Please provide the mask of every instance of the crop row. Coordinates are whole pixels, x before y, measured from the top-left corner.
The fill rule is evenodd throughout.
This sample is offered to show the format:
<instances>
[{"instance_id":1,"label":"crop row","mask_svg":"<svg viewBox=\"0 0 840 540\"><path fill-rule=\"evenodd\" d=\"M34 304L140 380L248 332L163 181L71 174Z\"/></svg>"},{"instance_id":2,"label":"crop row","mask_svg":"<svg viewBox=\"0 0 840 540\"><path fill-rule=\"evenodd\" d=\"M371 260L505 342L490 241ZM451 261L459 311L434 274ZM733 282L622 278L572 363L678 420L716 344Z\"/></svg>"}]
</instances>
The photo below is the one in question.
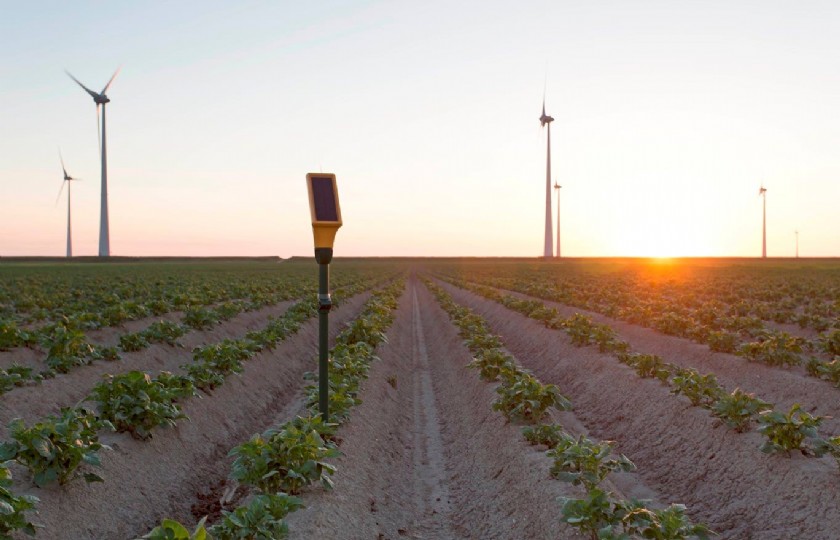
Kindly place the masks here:
<instances>
[{"instance_id":1,"label":"crop row","mask_svg":"<svg viewBox=\"0 0 840 540\"><path fill-rule=\"evenodd\" d=\"M808 339L765 327L759 318L737 315L726 315L714 307L688 308L676 302L659 302L641 299L624 306L617 306L603 299L611 293L607 290L583 296L579 291L570 291L568 284L554 285L545 277L540 281L531 282L519 279L488 277L470 280L476 282L586 309L654 329L663 333L707 344L712 351L733 353L748 360L778 367L795 366L805 363L809 374L840 385L840 322L835 321L817 339ZM808 352L826 355L828 360L812 356L806 360L803 355Z\"/></svg>"},{"instance_id":2,"label":"crop row","mask_svg":"<svg viewBox=\"0 0 840 540\"><path fill-rule=\"evenodd\" d=\"M154 343L166 343L175 347L178 338L192 330L207 330L244 312L260 309L272 304L314 293L313 283L286 281L284 287L258 301L227 301L213 307L193 306L186 309L180 322L161 320L152 323L142 331L120 335L118 348L90 343L82 328L70 319L47 325L36 332L27 332L16 330L18 336L25 334L28 341L24 344L33 348L38 344L45 352L45 369L38 371L30 367L13 364L4 369L0 368L0 394L16 386L39 382L44 379L69 372L73 368L101 360L115 361L120 359L120 352L136 352ZM378 279L382 276L374 272L348 274L341 277L346 281L369 278ZM0 320L0 350L3 350L3 335L8 338L11 334L5 334Z\"/></svg>"},{"instance_id":3,"label":"crop row","mask_svg":"<svg viewBox=\"0 0 840 540\"><path fill-rule=\"evenodd\" d=\"M179 404L182 400L197 395L198 388L208 392L222 384L229 374L242 372L243 362L261 350L269 350L297 331L303 322L317 314L317 300L313 298L296 303L279 318L272 318L262 330L249 332L244 339L225 340L218 344L197 348L193 352L194 362L181 367L188 373L182 376L163 371L155 377L138 370L116 375L107 375L104 381L96 385L85 401L96 404L96 412L82 405L61 409L59 416L51 416L28 427L20 420L13 420L10 426L11 440L0 445L0 477L10 477L9 466L13 461L28 469L36 486L41 487L57 481L62 485L78 476L78 469L82 464L99 465L98 451L106 447L99 442L98 431L106 429L129 433L137 438L144 439L151 437L153 429L159 426L172 426L185 417ZM16 529L31 531L33 526L23 515L35 503L32 497L15 497L10 491L6 501L11 506L7 513L0 512L0 535ZM335 291L338 299L355 295L369 287L369 281L358 279ZM87 482L103 481L96 473L84 473L83 477Z\"/></svg>"},{"instance_id":4,"label":"crop row","mask_svg":"<svg viewBox=\"0 0 840 540\"><path fill-rule=\"evenodd\" d=\"M207 306L233 301L266 305L278 294L285 294L307 280L302 267L286 265L281 269L274 265L148 265L105 265L46 267L16 267L11 264L0 269L0 321L28 326L38 322L59 322L66 319L79 328L88 329L119 325L127 321L202 306Z\"/></svg>"},{"instance_id":5,"label":"crop row","mask_svg":"<svg viewBox=\"0 0 840 540\"><path fill-rule=\"evenodd\" d=\"M607 325L594 323L589 317L579 314L563 318L556 309L547 307L541 301L524 299L502 293L494 288L451 280L447 280L453 284L469 290L543 323L545 327L565 331L575 346L597 346L600 352L610 354L633 369L639 377L656 379L671 388L671 393L686 396L691 404L708 410L736 432L748 431L755 422L766 440L760 450L768 453L800 450L803 454L819 457L830 453L840 463L840 436L821 437L817 431L824 418L804 412L797 403L786 413L774 410L773 405L737 388L729 392L718 383L714 374L702 374L692 368L684 368L665 362L657 355L632 352L629 343L620 340L612 328Z\"/></svg>"},{"instance_id":6,"label":"crop row","mask_svg":"<svg viewBox=\"0 0 840 540\"><path fill-rule=\"evenodd\" d=\"M330 477L337 468L325 460L338 456L336 429L347 419L350 409L361 401L358 397L361 382L366 378L376 347L386 340L385 333L392 323L398 298L405 282L401 279L384 289L374 293L358 316L336 337L336 344L330 352L330 417L334 422L324 423L318 410L318 387L316 374L309 374L307 378L316 382L306 386L306 409L304 414L253 437L230 451L229 456L234 458L230 474L231 479L250 488L250 495L242 505L231 511L224 511L220 520L210 528L205 527L206 516L191 530L175 520L167 519L142 538L154 540L196 540L214 538L218 540L284 538L289 530L284 518L291 512L303 507L302 500L297 497L305 487L319 482L329 490L334 485Z\"/></svg>"},{"instance_id":7,"label":"crop row","mask_svg":"<svg viewBox=\"0 0 840 540\"><path fill-rule=\"evenodd\" d=\"M145 330L120 335L118 347L104 346L90 342L82 329L69 320L51 324L36 333L28 333L26 345L34 348L37 343L45 352L45 369L36 372L33 368L13 364L5 369L0 369L0 394L14 387L30 383L38 383L44 379L67 373L77 367L90 364L98 360L116 361L120 359L120 352L136 352L154 343L166 343L175 347L178 338L193 330L207 330L244 312L263 308L270 304L247 303L236 301L229 301L213 308L195 307L187 309L180 323L164 320L153 322ZM291 289L280 295L265 298L271 304L291 298ZM300 286L294 293L300 297L313 292Z\"/></svg>"},{"instance_id":8,"label":"crop row","mask_svg":"<svg viewBox=\"0 0 840 540\"><path fill-rule=\"evenodd\" d=\"M501 412L508 418L530 424L523 429L523 435L531 444L542 444L548 447L547 456L553 460L549 475L560 480L583 486L586 492L583 498L561 498L562 521L597 539L656 538L660 539L707 538L709 531L703 524L692 524L686 515L685 505L673 504L663 509L653 509L648 501L622 499L602 488L601 484L612 471L635 471L635 465L624 455L612 456L612 441L595 441L583 435L573 436L556 423L540 424L550 406L561 411L571 409L571 404L554 385L542 383L530 373L519 366L503 348L500 338L489 331L485 320L467 308L458 304L439 286L425 282L456 326L474 357L469 366L479 369L481 378L489 382L500 381L495 391L499 395L492 408Z\"/></svg>"}]
</instances>

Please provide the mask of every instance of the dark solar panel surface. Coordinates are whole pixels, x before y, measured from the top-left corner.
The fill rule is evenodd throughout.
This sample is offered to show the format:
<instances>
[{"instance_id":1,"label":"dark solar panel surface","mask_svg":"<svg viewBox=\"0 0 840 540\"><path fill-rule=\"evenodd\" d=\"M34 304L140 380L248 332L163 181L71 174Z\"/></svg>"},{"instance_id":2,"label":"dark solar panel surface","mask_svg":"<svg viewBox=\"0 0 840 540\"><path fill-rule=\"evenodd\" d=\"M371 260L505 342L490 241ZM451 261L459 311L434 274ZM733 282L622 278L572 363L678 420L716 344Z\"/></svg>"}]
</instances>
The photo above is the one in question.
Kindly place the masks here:
<instances>
[{"instance_id":1,"label":"dark solar panel surface","mask_svg":"<svg viewBox=\"0 0 840 540\"><path fill-rule=\"evenodd\" d=\"M333 183L331 177L312 177L312 187L316 218L317 221L338 221L337 211Z\"/></svg>"}]
</instances>

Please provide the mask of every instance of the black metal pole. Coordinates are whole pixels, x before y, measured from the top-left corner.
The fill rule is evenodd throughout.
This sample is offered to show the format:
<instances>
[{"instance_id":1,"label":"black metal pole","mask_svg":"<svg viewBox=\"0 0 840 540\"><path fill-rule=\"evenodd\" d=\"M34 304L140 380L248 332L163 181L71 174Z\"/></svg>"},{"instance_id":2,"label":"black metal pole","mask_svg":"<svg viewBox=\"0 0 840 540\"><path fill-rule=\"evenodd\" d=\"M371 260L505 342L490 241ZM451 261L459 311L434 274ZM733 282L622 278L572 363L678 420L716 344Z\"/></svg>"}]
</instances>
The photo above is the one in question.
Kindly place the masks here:
<instances>
[{"instance_id":1,"label":"black metal pole","mask_svg":"<svg viewBox=\"0 0 840 540\"><path fill-rule=\"evenodd\" d=\"M315 254L319 267L319 291L318 296L319 306L319 411L324 422L328 422L329 411L328 406L329 372L328 368L329 348L329 326L328 317L332 304L329 289L329 264L332 258L332 248L315 248Z\"/></svg>"}]
</instances>

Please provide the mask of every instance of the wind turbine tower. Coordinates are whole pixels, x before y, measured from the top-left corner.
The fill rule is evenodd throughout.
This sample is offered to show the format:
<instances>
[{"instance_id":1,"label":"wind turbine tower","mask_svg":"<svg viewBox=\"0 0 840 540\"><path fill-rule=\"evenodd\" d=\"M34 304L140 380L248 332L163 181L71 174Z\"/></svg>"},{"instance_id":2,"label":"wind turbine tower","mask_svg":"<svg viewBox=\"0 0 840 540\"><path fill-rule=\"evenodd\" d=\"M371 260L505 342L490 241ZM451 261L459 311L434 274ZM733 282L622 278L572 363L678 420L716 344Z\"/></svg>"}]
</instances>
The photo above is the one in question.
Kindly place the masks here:
<instances>
[{"instance_id":1,"label":"wind turbine tower","mask_svg":"<svg viewBox=\"0 0 840 540\"><path fill-rule=\"evenodd\" d=\"M97 120L99 128L99 113L101 105L101 127L100 138L101 148L100 152L101 158L101 193L100 216L99 257L110 257L109 227L107 184L107 163L106 140L106 121L105 106L110 100L105 94L119 72L119 67L99 94L87 88L82 83L66 70L67 75L72 79L93 98L97 109Z\"/></svg>"},{"instance_id":2,"label":"wind turbine tower","mask_svg":"<svg viewBox=\"0 0 840 540\"><path fill-rule=\"evenodd\" d=\"M797 230L795 231L796 243L796 249L795 253L797 260L799 257L799 231Z\"/></svg>"},{"instance_id":3,"label":"wind turbine tower","mask_svg":"<svg viewBox=\"0 0 840 540\"><path fill-rule=\"evenodd\" d=\"M760 188L759 194L762 198L763 202L763 213L762 236L762 258L767 258L766 247L766 193L767 189L762 186Z\"/></svg>"},{"instance_id":4,"label":"wind turbine tower","mask_svg":"<svg viewBox=\"0 0 840 540\"><path fill-rule=\"evenodd\" d=\"M71 189L70 182L80 180L72 177L67 173L60 151L59 151L63 174L63 181L55 204L57 204L65 184L67 184L68 191L67 202L67 228L66 251L66 257L72 257L71 221Z\"/></svg>"},{"instance_id":5,"label":"wind turbine tower","mask_svg":"<svg viewBox=\"0 0 840 540\"><path fill-rule=\"evenodd\" d=\"M555 181L554 188L557 194L557 229L556 250L556 254L557 258L561 258L561 251L560 228L560 189L563 187Z\"/></svg>"},{"instance_id":6,"label":"wind turbine tower","mask_svg":"<svg viewBox=\"0 0 840 540\"><path fill-rule=\"evenodd\" d=\"M553 117L546 115L545 110L545 97L543 101L542 113L540 120L542 128L547 126L547 150L546 173L546 183L545 224L544 258L553 258L552 220L551 211L551 165L550 142L550 123L554 121Z\"/></svg>"}]
</instances>

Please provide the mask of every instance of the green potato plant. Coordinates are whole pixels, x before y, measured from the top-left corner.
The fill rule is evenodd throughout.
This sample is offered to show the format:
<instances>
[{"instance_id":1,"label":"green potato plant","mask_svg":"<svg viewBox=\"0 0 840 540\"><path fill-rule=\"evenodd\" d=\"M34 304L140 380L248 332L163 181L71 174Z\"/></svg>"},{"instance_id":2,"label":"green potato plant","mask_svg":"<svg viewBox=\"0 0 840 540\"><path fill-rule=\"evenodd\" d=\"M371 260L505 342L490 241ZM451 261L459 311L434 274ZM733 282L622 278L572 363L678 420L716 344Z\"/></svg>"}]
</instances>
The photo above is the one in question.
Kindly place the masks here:
<instances>
[{"instance_id":1,"label":"green potato plant","mask_svg":"<svg viewBox=\"0 0 840 540\"><path fill-rule=\"evenodd\" d=\"M666 384L670 375L669 365L665 364L659 356L651 354L633 353L623 355L623 361L635 369L638 375L643 378L655 378Z\"/></svg>"},{"instance_id":2,"label":"green potato plant","mask_svg":"<svg viewBox=\"0 0 840 540\"><path fill-rule=\"evenodd\" d=\"M174 426L177 421L186 417L177 403L178 400L196 394L192 382L183 380L183 376L175 376L164 371L158 378L152 378L149 374L139 371L132 371L119 375L106 375L104 381L96 385L88 399L96 403L100 417L112 423L117 431L125 431L140 439L151 438L151 430L158 426Z\"/></svg>"},{"instance_id":3,"label":"green potato plant","mask_svg":"<svg viewBox=\"0 0 840 540\"><path fill-rule=\"evenodd\" d=\"M218 315L215 311L200 306L198 307L191 307L185 310L182 321L186 325L196 330L206 330L211 328L220 322L220 319Z\"/></svg>"},{"instance_id":4,"label":"green potato plant","mask_svg":"<svg viewBox=\"0 0 840 540\"><path fill-rule=\"evenodd\" d=\"M95 347L87 342L85 334L77 328L60 324L54 327L48 337L42 338L49 348L45 362L48 367L59 373L67 373L74 367L89 364L95 355Z\"/></svg>"},{"instance_id":5,"label":"green potato plant","mask_svg":"<svg viewBox=\"0 0 840 540\"><path fill-rule=\"evenodd\" d=\"M676 372L671 380L672 388L671 393L685 395L694 406L709 407L716 401L723 392L723 390L717 382L715 375L711 373L703 375L693 368L677 368Z\"/></svg>"},{"instance_id":6,"label":"green potato plant","mask_svg":"<svg viewBox=\"0 0 840 540\"><path fill-rule=\"evenodd\" d=\"M278 428L268 430L262 434L255 435L248 441L232 449L228 455L234 458L230 476L239 482L259 489L264 493L275 493L281 491L296 495L304 486L320 481L327 489L332 487L330 476L336 468L323 460L338 456L336 448L330 443L326 442L316 429L312 428L308 420L288 422Z\"/></svg>"},{"instance_id":7,"label":"green potato plant","mask_svg":"<svg viewBox=\"0 0 840 540\"><path fill-rule=\"evenodd\" d=\"M802 360L799 355L802 351L802 339L783 333L769 333L761 341L745 343L735 353L752 361L758 361L773 366L795 366L801 364Z\"/></svg>"},{"instance_id":8,"label":"green potato plant","mask_svg":"<svg viewBox=\"0 0 840 540\"><path fill-rule=\"evenodd\" d=\"M596 487L587 491L585 497L579 499L564 497L560 497L561 509L561 520L566 523L578 529L592 540L629 540L629 536L620 530L621 520L624 515L622 506L611 500L608 493Z\"/></svg>"},{"instance_id":9,"label":"green potato plant","mask_svg":"<svg viewBox=\"0 0 840 540\"><path fill-rule=\"evenodd\" d=\"M177 345L177 340L188 332L188 327L175 322L166 320L159 320L151 324L142 332L147 340L152 343L165 343L171 346Z\"/></svg>"},{"instance_id":10,"label":"green potato plant","mask_svg":"<svg viewBox=\"0 0 840 540\"><path fill-rule=\"evenodd\" d=\"M247 505L238 508L232 512L224 512L221 520L211 528L210 532L215 540L271 540L287 538L288 528L284 518L290 513L304 507L300 498L281 493L276 494L261 494L253 497Z\"/></svg>"},{"instance_id":11,"label":"green potato plant","mask_svg":"<svg viewBox=\"0 0 840 540\"><path fill-rule=\"evenodd\" d=\"M32 368L21 366L13 363L11 366L5 369L0 369L0 394L1 394L15 387L24 385L31 381L36 380Z\"/></svg>"},{"instance_id":12,"label":"green potato plant","mask_svg":"<svg viewBox=\"0 0 840 540\"><path fill-rule=\"evenodd\" d=\"M6 350L22 346L32 346L36 341L35 336L30 332L19 328L14 320L0 320L0 351Z\"/></svg>"},{"instance_id":13,"label":"green potato plant","mask_svg":"<svg viewBox=\"0 0 840 540\"><path fill-rule=\"evenodd\" d=\"M213 540L205 528L206 516L201 519L192 533L182 524L172 519L164 519L161 524L138 540Z\"/></svg>"},{"instance_id":14,"label":"green potato plant","mask_svg":"<svg viewBox=\"0 0 840 540\"><path fill-rule=\"evenodd\" d=\"M811 375L830 382L831 382L840 388L840 356L836 356L832 361L824 362L816 358L812 358L807 362L806 367L807 370Z\"/></svg>"},{"instance_id":15,"label":"green potato plant","mask_svg":"<svg viewBox=\"0 0 840 540\"><path fill-rule=\"evenodd\" d=\"M547 452L547 456L555 460L550 472L553 477L577 485L582 484L588 489L594 488L611 472L619 471L628 472L635 470L635 465L625 456L611 457L613 443L609 441L596 442L582 435L577 438L567 433L560 433L559 440L556 445Z\"/></svg>"},{"instance_id":16,"label":"green potato plant","mask_svg":"<svg viewBox=\"0 0 840 540\"><path fill-rule=\"evenodd\" d=\"M119 339L119 348L126 352L134 352L139 351L149 346L149 342L141 331L140 333L130 333L121 335Z\"/></svg>"},{"instance_id":17,"label":"green potato plant","mask_svg":"<svg viewBox=\"0 0 840 540\"><path fill-rule=\"evenodd\" d=\"M730 393L722 392L718 397L711 407L712 414L721 419L730 427L739 433L747 431L750 427L753 421L761 412L771 410L773 405L758 398L753 394L747 393L737 388Z\"/></svg>"},{"instance_id":18,"label":"green potato plant","mask_svg":"<svg viewBox=\"0 0 840 540\"><path fill-rule=\"evenodd\" d=\"M15 496L11 490L13 480L9 468L11 461L7 461L0 463L0 539L11 539L14 532L19 531L31 536L35 536L37 526L28 520L25 513L32 510L39 501L37 497L26 495Z\"/></svg>"},{"instance_id":19,"label":"green potato plant","mask_svg":"<svg viewBox=\"0 0 840 540\"><path fill-rule=\"evenodd\" d=\"M622 521L625 531L634 536L646 539L661 540L679 540L691 538L696 538L700 540L707 540L711 532L704 524L693 524L685 514L686 510L685 505L673 504L663 509L653 510L645 507L644 503L637 501L632 501L624 505Z\"/></svg>"},{"instance_id":20,"label":"green potato plant","mask_svg":"<svg viewBox=\"0 0 840 540\"><path fill-rule=\"evenodd\" d=\"M522 432L525 439L532 445L544 445L550 448L554 447L559 444L564 433L561 425L553 424L540 424L535 426L527 426L523 427Z\"/></svg>"},{"instance_id":21,"label":"green potato plant","mask_svg":"<svg viewBox=\"0 0 840 540\"><path fill-rule=\"evenodd\" d=\"M817 439L814 446L814 451L816 456L821 457L827 454L832 456L836 461L839 469L840 467L840 435L824 439Z\"/></svg>"},{"instance_id":22,"label":"green potato plant","mask_svg":"<svg viewBox=\"0 0 840 540\"><path fill-rule=\"evenodd\" d=\"M714 330L709 332L706 340L711 350L716 352L733 353L736 351L739 339L737 334L735 333L724 330Z\"/></svg>"},{"instance_id":23,"label":"green potato plant","mask_svg":"<svg viewBox=\"0 0 840 540\"><path fill-rule=\"evenodd\" d=\"M576 312L573 316L567 319L564 324L566 333L570 336L573 344L579 346L589 345L594 340L595 326L591 318Z\"/></svg>"},{"instance_id":24,"label":"green potato plant","mask_svg":"<svg viewBox=\"0 0 840 540\"><path fill-rule=\"evenodd\" d=\"M551 384L545 385L539 382L534 376L523 371L518 371L509 379L505 380L496 388L496 392L499 396L492 406L494 410L502 412L509 420L514 419L532 423L540 420L545 414L548 408L552 407L561 410L571 410L571 403L566 397L562 395L557 387Z\"/></svg>"},{"instance_id":25,"label":"green potato plant","mask_svg":"<svg viewBox=\"0 0 840 540\"><path fill-rule=\"evenodd\" d=\"M817 429L825 417L813 416L806 412L802 411L800 404L794 404L787 414L773 410L766 410L759 413L758 421L760 425L758 429L767 439L761 448L762 452L769 453L784 451L788 453L792 450L808 451L803 445L807 438L818 438Z\"/></svg>"},{"instance_id":26,"label":"green potato plant","mask_svg":"<svg viewBox=\"0 0 840 540\"><path fill-rule=\"evenodd\" d=\"M472 368L478 368L481 378L487 381L497 381L502 371L511 369L515 367L513 358L499 348L492 348L478 352L468 366Z\"/></svg>"},{"instance_id":27,"label":"green potato plant","mask_svg":"<svg viewBox=\"0 0 840 540\"><path fill-rule=\"evenodd\" d=\"M21 419L14 419L9 426L12 440L0 445L0 458L4 461L13 460L28 468L32 475L33 481L39 488L56 481L63 485L76 476L77 468L84 463L96 466L100 465L98 450L109 448L99 442L97 430L106 427L113 427L106 421L100 420L93 412L83 408L62 408L59 417L52 416L27 428ZM82 476L88 482L102 481L102 477L89 471Z\"/></svg>"}]
</instances>

